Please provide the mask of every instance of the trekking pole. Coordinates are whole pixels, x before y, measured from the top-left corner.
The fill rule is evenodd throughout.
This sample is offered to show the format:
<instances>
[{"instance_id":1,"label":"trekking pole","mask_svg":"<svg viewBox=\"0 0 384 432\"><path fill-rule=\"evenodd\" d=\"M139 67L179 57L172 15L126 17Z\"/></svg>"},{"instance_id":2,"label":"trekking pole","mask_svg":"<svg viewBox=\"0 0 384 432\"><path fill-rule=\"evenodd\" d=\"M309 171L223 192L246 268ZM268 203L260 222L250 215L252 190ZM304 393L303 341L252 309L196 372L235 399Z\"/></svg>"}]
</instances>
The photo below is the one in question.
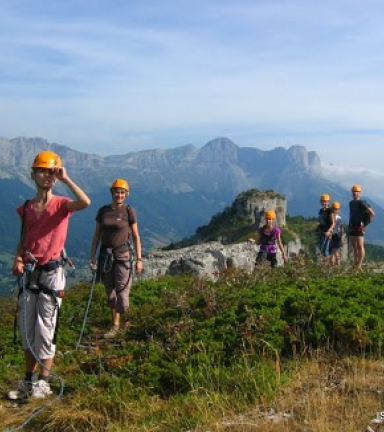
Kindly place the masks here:
<instances>
[{"instance_id":1,"label":"trekking pole","mask_svg":"<svg viewBox=\"0 0 384 432\"><path fill-rule=\"evenodd\" d=\"M91 289L87 305L86 311L84 317L80 334L76 347L76 350L78 350L82 339L86 323L90 307L92 300L94 290L96 281L96 271L93 271L93 276Z\"/></svg>"}]
</instances>

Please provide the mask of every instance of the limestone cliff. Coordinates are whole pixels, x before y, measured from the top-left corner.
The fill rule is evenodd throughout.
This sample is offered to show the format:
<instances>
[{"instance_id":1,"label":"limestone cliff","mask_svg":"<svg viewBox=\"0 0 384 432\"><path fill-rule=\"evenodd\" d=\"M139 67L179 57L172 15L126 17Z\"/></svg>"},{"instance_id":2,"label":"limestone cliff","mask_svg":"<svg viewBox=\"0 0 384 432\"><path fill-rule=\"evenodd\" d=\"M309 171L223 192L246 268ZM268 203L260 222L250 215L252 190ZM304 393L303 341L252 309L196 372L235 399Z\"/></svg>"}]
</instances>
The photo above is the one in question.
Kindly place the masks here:
<instances>
[{"instance_id":1,"label":"limestone cliff","mask_svg":"<svg viewBox=\"0 0 384 432\"><path fill-rule=\"evenodd\" d=\"M254 236L257 229L265 223L265 213L269 210L275 210L277 218L276 223L279 227L285 227L287 206L285 198L281 195L273 191L261 191L254 188L239 194L234 201L231 206L227 207L224 211L213 216L210 222L206 225L197 228L195 235L187 241L180 241L179 245L210 241L219 240L225 243L232 243Z\"/></svg>"},{"instance_id":2,"label":"limestone cliff","mask_svg":"<svg viewBox=\"0 0 384 432\"><path fill-rule=\"evenodd\" d=\"M145 271L142 275L135 275L135 278L147 279L154 278L166 275L177 275L185 273L191 274L200 277L205 277L214 279L231 267L249 272L253 271L255 260L259 247L249 241L237 243L238 244L224 245L219 242L210 242L191 246L175 250L165 251L155 251L145 256L143 260ZM289 242L285 247L291 257L302 252L302 245L298 238L293 241ZM279 265L284 264L279 250L277 256Z\"/></svg>"}]
</instances>

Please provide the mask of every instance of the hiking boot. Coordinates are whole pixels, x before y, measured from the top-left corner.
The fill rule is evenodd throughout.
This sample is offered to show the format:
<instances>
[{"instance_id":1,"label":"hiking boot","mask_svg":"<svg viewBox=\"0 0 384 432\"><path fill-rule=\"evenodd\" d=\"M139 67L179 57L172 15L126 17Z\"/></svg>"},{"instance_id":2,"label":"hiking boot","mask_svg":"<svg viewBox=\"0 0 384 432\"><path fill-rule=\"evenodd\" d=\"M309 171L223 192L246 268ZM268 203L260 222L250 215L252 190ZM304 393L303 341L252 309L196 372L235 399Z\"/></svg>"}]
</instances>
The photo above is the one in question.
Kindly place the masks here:
<instances>
[{"instance_id":1,"label":"hiking boot","mask_svg":"<svg viewBox=\"0 0 384 432\"><path fill-rule=\"evenodd\" d=\"M19 382L15 390L13 390L9 391L7 395L9 400L21 400L25 399L30 396L31 396L32 390L33 385L32 382L23 380L24 381Z\"/></svg>"},{"instance_id":2,"label":"hiking boot","mask_svg":"<svg viewBox=\"0 0 384 432\"><path fill-rule=\"evenodd\" d=\"M49 383L44 380L38 380L37 382L33 384L32 389L32 395L30 395L34 398L44 398L53 394L53 393L50 387Z\"/></svg>"},{"instance_id":3,"label":"hiking boot","mask_svg":"<svg viewBox=\"0 0 384 432\"><path fill-rule=\"evenodd\" d=\"M118 326L112 326L110 330L103 335L104 338L107 339L111 339L115 337L116 337L120 330Z\"/></svg>"},{"instance_id":4,"label":"hiking boot","mask_svg":"<svg viewBox=\"0 0 384 432\"><path fill-rule=\"evenodd\" d=\"M123 325L123 329L126 330L130 330L131 326L131 323L128 321L126 321Z\"/></svg>"}]
</instances>

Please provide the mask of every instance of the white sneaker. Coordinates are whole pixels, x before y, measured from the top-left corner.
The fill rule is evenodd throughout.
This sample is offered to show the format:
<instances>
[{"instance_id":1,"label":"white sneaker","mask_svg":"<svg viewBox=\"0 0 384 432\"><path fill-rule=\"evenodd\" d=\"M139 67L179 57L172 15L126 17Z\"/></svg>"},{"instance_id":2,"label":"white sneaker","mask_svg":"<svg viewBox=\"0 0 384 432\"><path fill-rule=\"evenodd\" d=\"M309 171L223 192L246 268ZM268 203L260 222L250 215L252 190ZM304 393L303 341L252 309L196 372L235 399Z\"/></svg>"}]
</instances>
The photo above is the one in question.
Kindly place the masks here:
<instances>
[{"instance_id":1,"label":"white sneaker","mask_svg":"<svg viewBox=\"0 0 384 432\"><path fill-rule=\"evenodd\" d=\"M9 400L20 400L25 399L30 396L31 396L32 390L33 385L32 382L23 380L25 381L23 381L19 382L15 390L13 390L9 391L7 395Z\"/></svg>"},{"instance_id":2,"label":"white sneaker","mask_svg":"<svg viewBox=\"0 0 384 432\"><path fill-rule=\"evenodd\" d=\"M38 380L37 382L33 384L32 388L32 392L31 396L34 398L45 398L45 397L53 394L53 393L50 387L49 383L44 380Z\"/></svg>"},{"instance_id":3,"label":"white sneaker","mask_svg":"<svg viewBox=\"0 0 384 432\"><path fill-rule=\"evenodd\" d=\"M120 330L118 326L112 326L110 330L103 335L104 338L107 339L111 339L115 338L118 334Z\"/></svg>"}]
</instances>

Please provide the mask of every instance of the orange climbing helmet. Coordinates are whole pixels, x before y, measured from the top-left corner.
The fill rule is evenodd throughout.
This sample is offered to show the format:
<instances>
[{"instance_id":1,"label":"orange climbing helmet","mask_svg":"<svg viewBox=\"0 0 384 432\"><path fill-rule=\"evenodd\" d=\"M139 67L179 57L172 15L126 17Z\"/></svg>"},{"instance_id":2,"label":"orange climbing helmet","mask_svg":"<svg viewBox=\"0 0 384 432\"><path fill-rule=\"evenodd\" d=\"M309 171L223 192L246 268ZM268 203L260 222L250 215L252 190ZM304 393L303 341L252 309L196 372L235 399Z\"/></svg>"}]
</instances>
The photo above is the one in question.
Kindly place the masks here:
<instances>
[{"instance_id":1,"label":"orange climbing helmet","mask_svg":"<svg viewBox=\"0 0 384 432\"><path fill-rule=\"evenodd\" d=\"M320 201L330 201L330 196L327 194L322 194L320 198Z\"/></svg>"},{"instance_id":2,"label":"orange climbing helmet","mask_svg":"<svg viewBox=\"0 0 384 432\"><path fill-rule=\"evenodd\" d=\"M51 151L42 151L36 155L31 167L32 169L37 168L45 168L50 169L58 167L59 169L62 165L62 163L60 157L55 153Z\"/></svg>"},{"instance_id":3,"label":"orange climbing helmet","mask_svg":"<svg viewBox=\"0 0 384 432\"><path fill-rule=\"evenodd\" d=\"M351 189L352 192L361 192L362 190L361 186L359 185L353 185Z\"/></svg>"},{"instance_id":4,"label":"orange climbing helmet","mask_svg":"<svg viewBox=\"0 0 384 432\"><path fill-rule=\"evenodd\" d=\"M128 193L129 189L129 185L127 181L122 179L117 179L112 183L111 188L111 189L116 188L118 188L125 189Z\"/></svg>"},{"instance_id":5,"label":"orange climbing helmet","mask_svg":"<svg viewBox=\"0 0 384 432\"><path fill-rule=\"evenodd\" d=\"M270 211L266 211L265 216L265 220L271 219L274 220L276 219L276 214L274 210L268 210Z\"/></svg>"},{"instance_id":6,"label":"orange climbing helmet","mask_svg":"<svg viewBox=\"0 0 384 432\"><path fill-rule=\"evenodd\" d=\"M332 208L333 209L338 210L342 207L341 206L339 202L335 201L334 203L333 201Z\"/></svg>"}]
</instances>

